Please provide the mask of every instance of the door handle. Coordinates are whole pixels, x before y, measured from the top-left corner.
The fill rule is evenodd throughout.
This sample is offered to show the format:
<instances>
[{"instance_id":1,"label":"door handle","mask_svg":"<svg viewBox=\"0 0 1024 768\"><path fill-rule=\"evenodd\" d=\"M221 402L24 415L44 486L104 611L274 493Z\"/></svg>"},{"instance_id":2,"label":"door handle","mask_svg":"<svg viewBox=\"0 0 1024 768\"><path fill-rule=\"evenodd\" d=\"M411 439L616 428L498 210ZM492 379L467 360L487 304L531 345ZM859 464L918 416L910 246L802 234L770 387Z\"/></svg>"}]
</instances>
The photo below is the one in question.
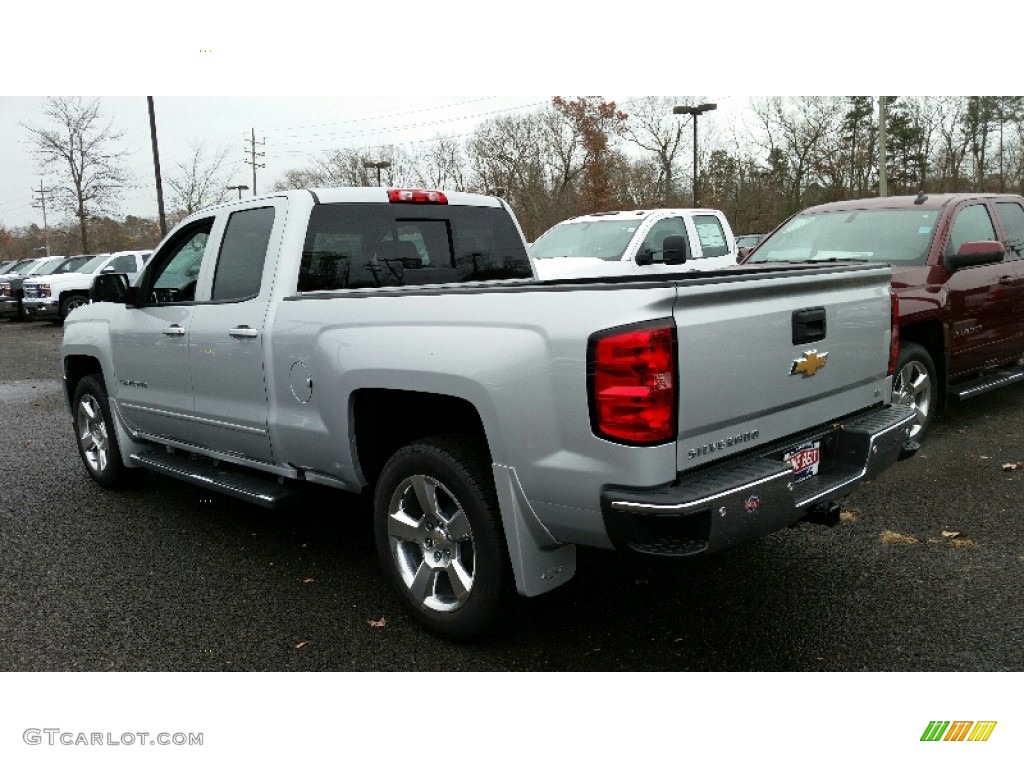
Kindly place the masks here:
<instances>
[{"instance_id":1,"label":"door handle","mask_svg":"<svg viewBox=\"0 0 1024 768\"><path fill-rule=\"evenodd\" d=\"M258 336L259 332L258 329L252 328L246 325L242 325L228 330L228 332L232 337L241 338L252 338Z\"/></svg>"},{"instance_id":2,"label":"door handle","mask_svg":"<svg viewBox=\"0 0 1024 768\"><path fill-rule=\"evenodd\" d=\"M163 332L164 335L173 336L181 336L185 334L185 329L179 325L175 324L164 329Z\"/></svg>"},{"instance_id":3,"label":"door handle","mask_svg":"<svg viewBox=\"0 0 1024 768\"><path fill-rule=\"evenodd\" d=\"M1018 282L1016 277L1009 275L1005 275L999 278L999 282L1000 284L1009 286L1017 283Z\"/></svg>"}]
</instances>

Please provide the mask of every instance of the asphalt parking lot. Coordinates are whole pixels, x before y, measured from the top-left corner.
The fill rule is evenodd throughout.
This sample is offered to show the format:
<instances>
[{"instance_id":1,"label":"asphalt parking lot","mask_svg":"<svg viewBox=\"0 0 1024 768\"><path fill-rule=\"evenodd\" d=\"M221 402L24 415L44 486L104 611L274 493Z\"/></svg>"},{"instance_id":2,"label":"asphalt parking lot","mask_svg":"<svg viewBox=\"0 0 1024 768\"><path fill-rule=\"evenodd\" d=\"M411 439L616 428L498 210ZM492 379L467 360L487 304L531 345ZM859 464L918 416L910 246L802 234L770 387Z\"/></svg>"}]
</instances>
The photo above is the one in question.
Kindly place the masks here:
<instances>
[{"instance_id":1,"label":"asphalt parking lot","mask_svg":"<svg viewBox=\"0 0 1024 768\"><path fill-rule=\"evenodd\" d=\"M298 513L272 513L157 476L131 492L110 493L93 484L81 467L59 383L60 328L47 323L0 322L0 671L419 670L932 671L1014 671L1024 669L1024 613L1019 609L1024 570L1024 386L1010 387L948 409L919 453L846 499L842 524L834 528L802 525L721 555L683 562L632 561L608 552L580 551L577 577L567 587L539 598L515 600L496 637L468 647L435 639L404 616L378 573L369 521L352 498L314 489Z\"/></svg>"}]
</instances>

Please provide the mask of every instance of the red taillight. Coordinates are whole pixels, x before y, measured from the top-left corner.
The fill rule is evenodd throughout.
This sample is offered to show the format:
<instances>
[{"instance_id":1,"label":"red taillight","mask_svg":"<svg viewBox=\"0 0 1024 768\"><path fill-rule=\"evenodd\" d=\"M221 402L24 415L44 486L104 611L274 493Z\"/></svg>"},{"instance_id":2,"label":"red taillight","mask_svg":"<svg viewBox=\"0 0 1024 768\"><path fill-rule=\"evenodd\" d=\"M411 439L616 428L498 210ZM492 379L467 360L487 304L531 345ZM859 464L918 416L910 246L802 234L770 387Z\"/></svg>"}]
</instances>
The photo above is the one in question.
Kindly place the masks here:
<instances>
[{"instance_id":1,"label":"red taillight","mask_svg":"<svg viewBox=\"0 0 1024 768\"><path fill-rule=\"evenodd\" d=\"M890 355L888 369L888 375L892 375L896 373L896 367L900 352L899 341L899 301L898 296L894 289L890 288L891 302L891 332Z\"/></svg>"},{"instance_id":2,"label":"red taillight","mask_svg":"<svg viewBox=\"0 0 1024 768\"><path fill-rule=\"evenodd\" d=\"M591 338L588 360L590 406L593 431L600 437L629 444L654 444L674 440L676 433L676 375L675 328L671 321L655 323L604 332Z\"/></svg>"},{"instance_id":3,"label":"red taillight","mask_svg":"<svg viewBox=\"0 0 1024 768\"><path fill-rule=\"evenodd\" d=\"M448 203L447 197L443 192L435 190L417 189L389 189L388 192L389 203L402 202L423 203L446 204Z\"/></svg>"}]
</instances>

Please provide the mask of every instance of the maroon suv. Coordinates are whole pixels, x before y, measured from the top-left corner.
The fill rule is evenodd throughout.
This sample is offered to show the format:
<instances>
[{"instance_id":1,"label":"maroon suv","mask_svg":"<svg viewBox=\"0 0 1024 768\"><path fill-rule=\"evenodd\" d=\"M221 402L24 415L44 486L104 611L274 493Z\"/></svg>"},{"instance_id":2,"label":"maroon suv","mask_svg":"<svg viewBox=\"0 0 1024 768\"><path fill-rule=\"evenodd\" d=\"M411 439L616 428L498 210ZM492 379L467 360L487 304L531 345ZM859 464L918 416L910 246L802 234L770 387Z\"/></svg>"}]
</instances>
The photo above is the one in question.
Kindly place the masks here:
<instances>
[{"instance_id":1,"label":"maroon suv","mask_svg":"<svg viewBox=\"0 0 1024 768\"><path fill-rule=\"evenodd\" d=\"M900 352L893 379L894 401L914 403L920 416L915 438L921 440L946 397L963 399L1024 378L1024 197L1006 194L960 193L862 199L818 205L792 216L742 259L748 262L854 260L889 262L893 269L893 285L899 297Z\"/></svg>"}]
</instances>

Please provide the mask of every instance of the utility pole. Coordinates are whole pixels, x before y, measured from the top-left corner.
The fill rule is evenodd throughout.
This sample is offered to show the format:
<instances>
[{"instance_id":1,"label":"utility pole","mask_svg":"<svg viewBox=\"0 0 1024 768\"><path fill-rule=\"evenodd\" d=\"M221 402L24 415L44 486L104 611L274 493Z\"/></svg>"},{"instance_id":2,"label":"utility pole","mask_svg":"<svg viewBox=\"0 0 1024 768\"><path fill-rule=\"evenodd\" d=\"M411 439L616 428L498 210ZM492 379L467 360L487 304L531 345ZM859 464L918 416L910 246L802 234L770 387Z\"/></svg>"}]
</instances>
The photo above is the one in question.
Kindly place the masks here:
<instances>
[{"instance_id":1,"label":"utility pole","mask_svg":"<svg viewBox=\"0 0 1024 768\"><path fill-rule=\"evenodd\" d=\"M886 97L880 95L879 103L879 197L886 197L888 193L887 190L887 164L886 157L887 153L886 130Z\"/></svg>"},{"instance_id":2,"label":"utility pole","mask_svg":"<svg viewBox=\"0 0 1024 768\"><path fill-rule=\"evenodd\" d=\"M50 245L46 211L45 194L53 190L43 188L43 181L41 178L39 190L33 189L31 191L39 194L39 202L41 206L43 219L46 255L50 257Z\"/></svg>"},{"instance_id":3,"label":"utility pole","mask_svg":"<svg viewBox=\"0 0 1024 768\"><path fill-rule=\"evenodd\" d=\"M167 231L164 202L162 188L162 182L158 148L155 115L153 96L147 96L150 122L152 147L154 165L160 227L162 236L166 235Z\"/></svg>"},{"instance_id":4,"label":"utility pole","mask_svg":"<svg viewBox=\"0 0 1024 768\"><path fill-rule=\"evenodd\" d=\"M257 162L257 157L264 157L266 152L256 152L257 146L265 146L265 140L257 143L255 137L255 131L253 127L250 140L251 145L248 150L251 159L243 161L252 166L252 193L255 197L257 193L256 180L256 172L257 168L265 168L265 164Z\"/></svg>"}]
</instances>

